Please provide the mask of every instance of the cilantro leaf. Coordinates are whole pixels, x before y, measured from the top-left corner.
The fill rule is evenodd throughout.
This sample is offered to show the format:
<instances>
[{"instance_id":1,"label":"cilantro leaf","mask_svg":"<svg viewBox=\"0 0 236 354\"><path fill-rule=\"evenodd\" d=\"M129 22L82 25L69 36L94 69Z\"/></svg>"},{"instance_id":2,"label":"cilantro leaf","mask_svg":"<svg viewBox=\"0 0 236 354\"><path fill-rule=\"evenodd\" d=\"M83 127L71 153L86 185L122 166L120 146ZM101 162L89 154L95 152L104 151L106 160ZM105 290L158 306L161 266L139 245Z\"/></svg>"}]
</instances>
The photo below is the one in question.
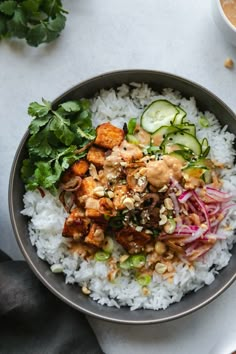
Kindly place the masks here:
<instances>
[{"instance_id":1,"label":"cilantro leaf","mask_svg":"<svg viewBox=\"0 0 236 354\"><path fill-rule=\"evenodd\" d=\"M51 109L51 104L50 102L43 99L42 100L44 104L43 105L36 102L31 102L28 108L28 114L34 117L35 116L42 117L48 114L48 113Z\"/></svg>"},{"instance_id":2,"label":"cilantro leaf","mask_svg":"<svg viewBox=\"0 0 236 354\"><path fill-rule=\"evenodd\" d=\"M25 38L29 45L36 47L42 43L47 43L57 38L65 27L66 19L65 14L68 12L63 9L61 0L16 0L18 1L10 0L0 0L0 38L5 37L5 38L10 37Z\"/></svg>"},{"instance_id":3,"label":"cilantro leaf","mask_svg":"<svg viewBox=\"0 0 236 354\"><path fill-rule=\"evenodd\" d=\"M77 127L77 131L81 136L87 138L85 139L91 140L95 139L95 129L91 129L83 130L79 127Z\"/></svg>"},{"instance_id":4,"label":"cilantro leaf","mask_svg":"<svg viewBox=\"0 0 236 354\"><path fill-rule=\"evenodd\" d=\"M29 126L29 129L30 133L34 135L35 134L39 132L37 131L39 131L41 127L45 126L48 122L50 118L50 116L48 115L40 117L38 117L33 119Z\"/></svg>"},{"instance_id":5,"label":"cilantro leaf","mask_svg":"<svg viewBox=\"0 0 236 354\"><path fill-rule=\"evenodd\" d=\"M30 136L27 143L28 155L27 159L23 161L21 172L21 176L25 184L27 189L33 190L38 187L42 187L47 189L52 193L57 192L57 184L63 171L69 168L70 165L87 154L86 150L77 155L77 150L86 145L88 141L95 139L95 129L92 127L91 114L88 103L82 105L82 100L72 101L65 102L59 105L57 109L52 109L51 102L42 99L42 104L33 101L29 106L28 112L33 118L29 128Z\"/></svg>"},{"instance_id":6,"label":"cilantro leaf","mask_svg":"<svg viewBox=\"0 0 236 354\"><path fill-rule=\"evenodd\" d=\"M15 1L7 0L9 1L5 1L1 3L0 4L0 12L4 13L2 14L11 15L9 16L13 15L15 10L17 6L17 2Z\"/></svg>"},{"instance_id":7,"label":"cilantro leaf","mask_svg":"<svg viewBox=\"0 0 236 354\"><path fill-rule=\"evenodd\" d=\"M11 20L8 21L7 25L9 34L11 35L19 38L23 38L26 36L27 32L27 19L22 9L18 8L17 8L14 13L14 15Z\"/></svg>"},{"instance_id":8,"label":"cilantro leaf","mask_svg":"<svg viewBox=\"0 0 236 354\"><path fill-rule=\"evenodd\" d=\"M47 27L50 31L58 33L62 31L63 30L65 26L66 18L65 16L59 13L59 14L56 15L54 19L49 20L47 24Z\"/></svg>"},{"instance_id":9,"label":"cilantro leaf","mask_svg":"<svg viewBox=\"0 0 236 354\"><path fill-rule=\"evenodd\" d=\"M29 30L26 37L26 40L29 45L36 47L41 43L45 42L47 38L47 30L44 24L42 23L35 26L30 29Z\"/></svg>"},{"instance_id":10,"label":"cilantro leaf","mask_svg":"<svg viewBox=\"0 0 236 354\"><path fill-rule=\"evenodd\" d=\"M75 135L74 137L74 133L66 126L69 124L64 118L59 115L58 115L52 119L50 123L50 131L53 131L55 135L61 142L67 146L68 146L73 142Z\"/></svg>"},{"instance_id":11,"label":"cilantro leaf","mask_svg":"<svg viewBox=\"0 0 236 354\"><path fill-rule=\"evenodd\" d=\"M28 15L33 16L31 15L35 15L37 16L39 10L40 4L41 1L37 0L26 0L21 3L21 5L22 7Z\"/></svg>"},{"instance_id":12,"label":"cilantro leaf","mask_svg":"<svg viewBox=\"0 0 236 354\"><path fill-rule=\"evenodd\" d=\"M67 112L79 112L81 109L81 105L79 101L67 101L67 102L60 104L60 108L61 107Z\"/></svg>"},{"instance_id":13,"label":"cilantro leaf","mask_svg":"<svg viewBox=\"0 0 236 354\"><path fill-rule=\"evenodd\" d=\"M46 158L52 156L53 149L48 140L49 136L48 132L49 132L48 126L45 127L45 128L41 130L36 134L33 135L29 138L28 143L29 154L32 156L36 155L42 158Z\"/></svg>"},{"instance_id":14,"label":"cilantro leaf","mask_svg":"<svg viewBox=\"0 0 236 354\"><path fill-rule=\"evenodd\" d=\"M31 159L24 159L23 162L21 169L21 174L22 180L26 183L30 177L31 177L34 172L34 167L30 160Z\"/></svg>"}]
</instances>

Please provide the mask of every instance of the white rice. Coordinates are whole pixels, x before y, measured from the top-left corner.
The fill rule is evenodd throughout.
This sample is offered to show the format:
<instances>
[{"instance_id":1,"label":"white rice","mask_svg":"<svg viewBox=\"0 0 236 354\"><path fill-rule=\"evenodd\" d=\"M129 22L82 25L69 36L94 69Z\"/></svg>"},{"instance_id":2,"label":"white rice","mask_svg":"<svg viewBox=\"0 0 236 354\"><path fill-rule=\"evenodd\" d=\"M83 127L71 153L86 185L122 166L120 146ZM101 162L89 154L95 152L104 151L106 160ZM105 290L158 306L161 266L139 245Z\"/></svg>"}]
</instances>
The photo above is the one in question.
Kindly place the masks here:
<instances>
[{"instance_id":1,"label":"white rice","mask_svg":"<svg viewBox=\"0 0 236 354\"><path fill-rule=\"evenodd\" d=\"M223 233L226 239L217 242L212 249L197 262L193 268L184 263L176 265L176 270L172 284L155 273L152 282L147 286L150 295L143 295L142 288L135 280L130 278L129 273L126 271L113 282L107 280L108 266L104 262L86 261L76 255L72 255L67 248L67 240L61 234L66 216L64 209L58 199L47 192L43 199L38 191L24 193L24 200L25 209L21 213L30 217L29 228L29 234L31 242L36 247L38 256L59 271L63 271L65 275L65 283L77 283L81 286L87 286L91 292L90 296L100 304L119 307L128 305L133 310L140 308L159 310L167 308L171 303L180 301L183 295L191 291L196 291L203 286L211 284L214 280L219 270L227 265L231 256L230 250L236 239L233 231L236 227L236 213L232 208L227 217L223 222L218 232ZM154 100L164 98L175 104L180 104L187 113L187 119L196 125L198 138L206 137L211 147L210 157L226 164L230 167L223 170L222 174L224 191L235 192L236 186L236 169L233 165L235 153L232 146L235 136L227 131L226 128L221 128L215 116L209 112L204 112L211 126L202 130L197 119L203 114L198 111L194 98L187 99L181 97L180 93L169 89L163 90L162 94L156 93L145 84L132 83L128 86L124 84L116 90L102 90L92 101L92 107L94 127L109 120L115 125L120 127L132 117L139 117L145 106ZM116 244L114 254L118 258L122 247ZM231 224L231 231L225 228L227 224Z\"/></svg>"}]
</instances>

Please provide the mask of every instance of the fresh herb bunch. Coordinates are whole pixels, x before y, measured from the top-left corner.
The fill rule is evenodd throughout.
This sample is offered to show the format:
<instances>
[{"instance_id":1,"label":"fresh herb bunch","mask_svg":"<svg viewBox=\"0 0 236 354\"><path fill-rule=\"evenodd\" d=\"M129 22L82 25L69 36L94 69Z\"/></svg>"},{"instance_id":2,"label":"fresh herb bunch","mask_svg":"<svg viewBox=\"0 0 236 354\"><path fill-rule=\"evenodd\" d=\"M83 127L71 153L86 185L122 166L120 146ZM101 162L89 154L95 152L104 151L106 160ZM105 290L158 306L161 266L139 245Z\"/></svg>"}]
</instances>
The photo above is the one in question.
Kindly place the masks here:
<instances>
[{"instance_id":1,"label":"fresh herb bunch","mask_svg":"<svg viewBox=\"0 0 236 354\"><path fill-rule=\"evenodd\" d=\"M26 186L26 190L33 190L39 187L43 187L53 193L56 192L57 183L61 175L73 162L86 155L86 149L81 152L78 151L95 138L95 130L92 126L90 107L90 102L84 99L77 101L70 101L60 104L56 110L53 109L51 103L43 99L43 105L33 101L29 106L28 113L33 119L29 127L29 138L27 142L28 154L28 158L24 160L21 170L21 176Z\"/></svg>"},{"instance_id":2,"label":"fresh herb bunch","mask_svg":"<svg viewBox=\"0 0 236 354\"><path fill-rule=\"evenodd\" d=\"M42 43L47 43L52 41L58 37L65 26L66 18L64 14L68 13L62 7L61 0L0 0L0 39L6 37L10 37L25 38L28 44L35 47Z\"/></svg>"}]
</instances>

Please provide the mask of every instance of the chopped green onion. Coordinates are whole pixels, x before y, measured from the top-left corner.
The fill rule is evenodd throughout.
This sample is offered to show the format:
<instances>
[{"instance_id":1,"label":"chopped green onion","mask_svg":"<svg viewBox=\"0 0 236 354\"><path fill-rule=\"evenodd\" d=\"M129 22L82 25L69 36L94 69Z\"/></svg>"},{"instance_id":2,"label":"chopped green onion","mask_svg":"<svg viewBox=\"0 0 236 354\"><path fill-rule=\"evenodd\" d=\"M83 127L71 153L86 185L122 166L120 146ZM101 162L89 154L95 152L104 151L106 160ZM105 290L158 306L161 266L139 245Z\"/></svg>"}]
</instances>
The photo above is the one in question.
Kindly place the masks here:
<instances>
[{"instance_id":1,"label":"chopped green onion","mask_svg":"<svg viewBox=\"0 0 236 354\"><path fill-rule=\"evenodd\" d=\"M95 260L98 261L105 261L109 259L110 258L110 254L106 252L99 251L95 253Z\"/></svg>"},{"instance_id":2,"label":"chopped green onion","mask_svg":"<svg viewBox=\"0 0 236 354\"><path fill-rule=\"evenodd\" d=\"M114 243L112 238L110 237L106 237L104 241L103 250L108 253L112 253L114 247Z\"/></svg>"},{"instance_id":3,"label":"chopped green onion","mask_svg":"<svg viewBox=\"0 0 236 354\"><path fill-rule=\"evenodd\" d=\"M144 286L148 285L151 281L151 276L148 274L140 274L136 279L139 284L139 285Z\"/></svg>"},{"instance_id":4,"label":"chopped green onion","mask_svg":"<svg viewBox=\"0 0 236 354\"><path fill-rule=\"evenodd\" d=\"M63 272L63 268L62 264L53 264L50 268L53 273L59 273Z\"/></svg>"},{"instance_id":5,"label":"chopped green onion","mask_svg":"<svg viewBox=\"0 0 236 354\"><path fill-rule=\"evenodd\" d=\"M136 127L136 118L131 118L129 121L127 126L128 132L129 135L133 135L134 131Z\"/></svg>"},{"instance_id":6,"label":"chopped green onion","mask_svg":"<svg viewBox=\"0 0 236 354\"><path fill-rule=\"evenodd\" d=\"M141 255L135 255L131 256L131 261L133 269L134 268L140 268L144 266L146 261L146 257L145 256L140 254Z\"/></svg>"},{"instance_id":7,"label":"chopped green onion","mask_svg":"<svg viewBox=\"0 0 236 354\"><path fill-rule=\"evenodd\" d=\"M132 144L138 145L139 143L139 141L134 135L128 134L126 136L127 141Z\"/></svg>"},{"instance_id":8,"label":"chopped green onion","mask_svg":"<svg viewBox=\"0 0 236 354\"><path fill-rule=\"evenodd\" d=\"M132 268L132 266L131 257L127 258L124 262L120 262L120 268L126 270L128 270Z\"/></svg>"},{"instance_id":9,"label":"chopped green onion","mask_svg":"<svg viewBox=\"0 0 236 354\"><path fill-rule=\"evenodd\" d=\"M199 119L199 124L204 128L209 127L209 123L206 117L205 116L201 116Z\"/></svg>"}]
</instances>

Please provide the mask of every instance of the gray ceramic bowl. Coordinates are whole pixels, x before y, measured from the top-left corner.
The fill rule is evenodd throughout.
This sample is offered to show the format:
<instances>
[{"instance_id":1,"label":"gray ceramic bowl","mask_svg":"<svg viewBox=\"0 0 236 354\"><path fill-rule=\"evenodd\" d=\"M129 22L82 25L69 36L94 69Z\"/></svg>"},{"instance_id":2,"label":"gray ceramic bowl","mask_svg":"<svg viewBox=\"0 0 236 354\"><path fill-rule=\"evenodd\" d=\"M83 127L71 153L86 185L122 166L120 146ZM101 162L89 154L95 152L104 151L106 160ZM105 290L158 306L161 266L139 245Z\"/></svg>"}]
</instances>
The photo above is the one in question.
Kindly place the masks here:
<instances>
[{"instance_id":1,"label":"gray ceramic bowl","mask_svg":"<svg viewBox=\"0 0 236 354\"><path fill-rule=\"evenodd\" d=\"M24 193L24 186L20 178L20 169L22 161L26 154L25 144L29 133L26 133L22 140L16 153L11 172L9 187L9 206L11 219L16 238L26 260L33 271L45 286L63 301L80 311L98 318L115 322L127 324L149 324L162 322L172 320L188 314L204 306L221 294L236 279L236 247L232 248L233 255L228 266L221 271L214 282L210 286L206 286L195 293L191 293L185 296L181 302L171 305L165 310L156 311L150 310L141 310L131 311L125 307L119 309L102 306L83 294L78 286L66 285L62 275L54 274L50 271L48 264L37 257L36 251L30 242L27 227L28 219L19 213L23 207L22 197ZM110 88L115 87L123 83L138 82L144 82L148 84L155 90L160 90L163 88L169 87L179 91L186 97L195 96L200 111L208 110L214 113L221 123L223 125L227 124L230 131L236 134L236 126L235 115L224 103L211 93L202 87L185 79L166 73L147 70L125 70L104 74L88 80L79 84L63 94L54 101L54 105L70 99L78 99L82 97L92 97L96 92L102 88Z\"/></svg>"}]
</instances>

